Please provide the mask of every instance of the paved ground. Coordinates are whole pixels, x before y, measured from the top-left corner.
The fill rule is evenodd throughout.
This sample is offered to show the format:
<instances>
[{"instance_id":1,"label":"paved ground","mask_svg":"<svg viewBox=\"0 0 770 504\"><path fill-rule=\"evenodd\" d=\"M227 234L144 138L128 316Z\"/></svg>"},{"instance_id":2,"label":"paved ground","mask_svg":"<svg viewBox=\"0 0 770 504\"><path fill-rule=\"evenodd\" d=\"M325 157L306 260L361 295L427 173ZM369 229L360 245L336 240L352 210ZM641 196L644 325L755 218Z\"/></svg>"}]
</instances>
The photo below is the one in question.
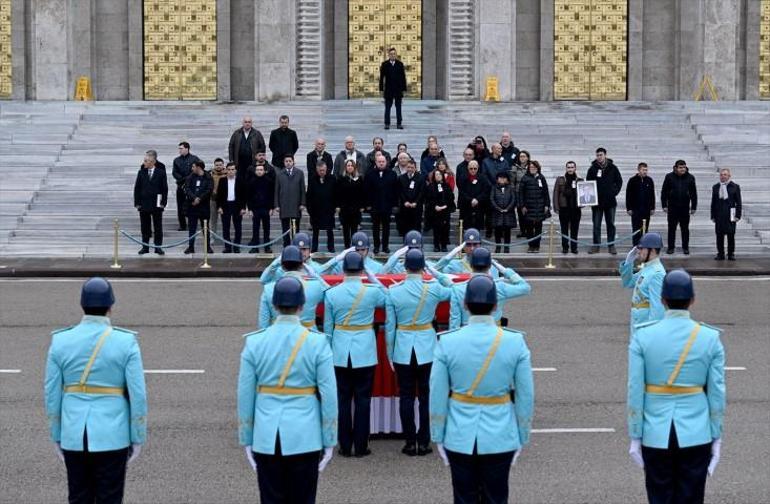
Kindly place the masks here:
<instances>
[{"instance_id":1,"label":"paved ground","mask_svg":"<svg viewBox=\"0 0 770 504\"><path fill-rule=\"evenodd\" d=\"M112 321L140 331L146 369L206 369L203 375L147 375L150 402L149 443L138 462L129 470L126 502L213 503L253 502L257 487L236 440L235 387L241 334L253 326L259 289L253 280L214 279L210 280L116 280L118 304ZM624 420L628 293L621 290L617 278L535 278L531 297L512 303L506 311L514 326L527 331L535 367L556 367L557 371L536 373L536 428L608 428L616 432L578 434L537 432L511 475L512 503L644 502L643 475L628 461ZM19 369L20 373L0 373L0 502L29 503L63 502L66 498L65 472L48 442L42 402L42 375L50 329L78 321L78 280L0 280L0 370ZM707 502L742 503L766 502L770 491L770 413L770 338L767 327L769 277L732 278L698 278L694 317L723 326L728 365L746 369L728 372L728 399L722 463L707 489ZM320 481L319 502L435 503L452 501L448 472L435 457L409 458L399 455L400 441L373 441L373 456L365 460L334 459Z\"/></svg>"}]
</instances>

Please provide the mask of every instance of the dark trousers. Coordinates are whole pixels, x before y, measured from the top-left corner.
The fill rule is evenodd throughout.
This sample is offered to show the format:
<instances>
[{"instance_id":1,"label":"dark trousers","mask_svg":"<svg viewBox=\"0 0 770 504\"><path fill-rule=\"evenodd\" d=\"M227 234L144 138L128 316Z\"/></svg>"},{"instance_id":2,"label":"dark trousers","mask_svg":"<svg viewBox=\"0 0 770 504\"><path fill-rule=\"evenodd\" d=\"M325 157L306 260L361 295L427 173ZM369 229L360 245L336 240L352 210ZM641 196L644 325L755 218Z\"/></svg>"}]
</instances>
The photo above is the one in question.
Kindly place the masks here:
<instances>
[{"instance_id":1,"label":"dark trousers","mask_svg":"<svg viewBox=\"0 0 770 504\"><path fill-rule=\"evenodd\" d=\"M634 210L631 217L632 227L632 231L641 230L633 236L632 241L633 245L636 246L640 240L642 236L646 233L646 229L649 227L649 223L650 217L649 213L645 214L639 211ZM642 229L644 223L645 228Z\"/></svg>"},{"instance_id":2,"label":"dark trousers","mask_svg":"<svg viewBox=\"0 0 770 504\"><path fill-rule=\"evenodd\" d=\"M282 233L287 233L285 232L291 229L291 224L292 218L280 218L281 223ZM285 247L291 244L291 238L290 234L283 235L283 246ZM300 230L301 215L298 217L293 219L295 222L295 232L299 232Z\"/></svg>"},{"instance_id":3,"label":"dark trousers","mask_svg":"<svg viewBox=\"0 0 770 504\"><path fill-rule=\"evenodd\" d=\"M525 216L525 222L527 222L527 226L525 235L527 239L531 239L538 235L542 233L542 220L531 220ZM529 242L529 247L535 249L539 250L541 238L537 238Z\"/></svg>"},{"instance_id":4,"label":"dark trousers","mask_svg":"<svg viewBox=\"0 0 770 504\"><path fill-rule=\"evenodd\" d=\"M418 209L408 208L401 206L399 210L399 214L398 219L399 219L398 226L401 236L412 230L416 230L420 231L422 228L422 212Z\"/></svg>"},{"instance_id":5,"label":"dark trousers","mask_svg":"<svg viewBox=\"0 0 770 504\"><path fill-rule=\"evenodd\" d=\"M454 504L477 504L481 502L492 504L506 504L508 500L508 478L512 460L515 451L483 455L477 454L475 448L472 455L462 454L446 450L449 461L452 480L454 500Z\"/></svg>"},{"instance_id":6,"label":"dark trousers","mask_svg":"<svg viewBox=\"0 0 770 504\"><path fill-rule=\"evenodd\" d=\"M401 107L402 103L402 97L389 97L385 96L385 103L384 122L388 127L391 123L391 108L395 102L397 125L402 125L402 111Z\"/></svg>"},{"instance_id":7,"label":"dark trousers","mask_svg":"<svg viewBox=\"0 0 770 504\"><path fill-rule=\"evenodd\" d=\"M199 221L202 229L205 218L196 216L188 216L187 219L188 220L187 224L189 240L188 245L190 249L194 250L195 242L195 238L192 236L197 232L197 228ZM207 242L203 245L210 250L210 237L207 241L206 239L202 232L202 240Z\"/></svg>"},{"instance_id":8,"label":"dark trousers","mask_svg":"<svg viewBox=\"0 0 770 504\"><path fill-rule=\"evenodd\" d=\"M335 250L334 243L334 238L333 227L325 229L327 241L327 251L332 252ZM312 243L311 252L315 252L318 250L319 238L319 233L321 230L317 226L313 226L312 233Z\"/></svg>"},{"instance_id":9,"label":"dark trousers","mask_svg":"<svg viewBox=\"0 0 770 504\"><path fill-rule=\"evenodd\" d=\"M381 213L372 211L371 215L372 221L374 249L380 250L381 245L384 250L389 247L391 213Z\"/></svg>"},{"instance_id":10,"label":"dark trousers","mask_svg":"<svg viewBox=\"0 0 770 504\"><path fill-rule=\"evenodd\" d=\"M344 453L351 453L351 448L355 447L356 454L362 454L367 450L370 425L370 408L375 366L353 368L349 360L347 368L334 366L338 389L338 435L340 450ZM351 411L352 402L354 402L354 412Z\"/></svg>"},{"instance_id":11,"label":"dark trousers","mask_svg":"<svg viewBox=\"0 0 770 504\"><path fill-rule=\"evenodd\" d=\"M578 239L580 221L582 216L581 208L574 208L564 207L559 209L559 218L561 233L572 238L574 240ZM569 249L575 253L577 250L577 243L571 242L565 238L562 237L562 249L565 250Z\"/></svg>"},{"instance_id":12,"label":"dark trousers","mask_svg":"<svg viewBox=\"0 0 770 504\"><path fill-rule=\"evenodd\" d=\"M152 235L156 246L162 245L163 239L162 217L163 213L160 209L153 211L139 211L142 242L149 243L150 236Z\"/></svg>"},{"instance_id":13,"label":"dark trousers","mask_svg":"<svg viewBox=\"0 0 770 504\"><path fill-rule=\"evenodd\" d=\"M517 236L517 237L521 237L526 236L526 233L524 228L525 224L525 220L521 207L517 207L516 209L519 226L519 232Z\"/></svg>"},{"instance_id":14,"label":"dark trousers","mask_svg":"<svg viewBox=\"0 0 770 504\"><path fill-rule=\"evenodd\" d=\"M682 246L683 249L689 249L689 228L690 216L689 209L684 208L682 209L673 208L669 207L667 215L668 229L668 249L675 249L677 224L681 229Z\"/></svg>"},{"instance_id":15,"label":"dark trousers","mask_svg":"<svg viewBox=\"0 0 770 504\"><path fill-rule=\"evenodd\" d=\"M461 219L463 219L463 231L472 228L481 229L484 225L484 211L477 208L476 209L462 213L461 214Z\"/></svg>"},{"instance_id":16,"label":"dark trousers","mask_svg":"<svg viewBox=\"0 0 770 504\"><path fill-rule=\"evenodd\" d=\"M716 232L716 242L718 255L724 257L725 253L724 246L725 237L727 237L727 251L728 257L733 257L735 252L735 233L724 233Z\"/></svg>"},{"instance_id":17,"label":"dark trousers","mask_svg":"<svg viewBox=\"0 0 770 504\"><path fill-rule=\"evenodd\" d=\"M505 254L509 252L509 246L511 239L511 228L507 226L499 226L494 228L494 235L496 246L495 252L498 253L502 252L504 250ZM503 250L500 245L505 245Z\"/></svg>"},{"instance_id":18,"label":"dark trousers","mask_svg":"<svg viewBox=\"0 0 770 504\"><path fill-rule=\"evenodd\" d=\"M185 212L185 205L186 197L183 185L179 184L181 185L177 185L176 194L177 216L178 216L179 228L182 230L186 229L187 225L186 217Z\"/></svg>"},{"instance_id":19,"label":"dark trousers","mask_svg":"<svg viewBox=\"0 0 770 504\"><path fill-rule=\"evenodd\" d=\"M399 410L405 441L412 444L416 442L421 446L429 446L430 440L429 395L429 382L432 363L418 364L413 350L409 365L394 363L399 389ZM419 399L419 431L416 430L414 408L416 394Z\"/></svg>"},{"instance_id":20,"label":"dark trousers","mask_svg":"<svg viewBox=\"0 0 770 504\"><path fill-rule=\"evenodd\" d=\"M593 247L598 247L601 242L601 230L602 218L605 221L607 233L607 242L614 242L616 235L615 219L616 207L606 208L596 206L592 206L593 242Z\"/></svg>"},{"instance_id":21,"label":"dark trousers","mask_svg":"<svg viewBox=\"0 0 770 504\"><path fill-rule=\"evenodd\" d=\"M358 225L354 223L342 222L344 248L348 249L351 245L351 238L354 233L358 231Z\"/></svg>"},{"instance_id":22,"label":"dark trousers","mask_svg":"<svg viewBox=\"0 0 770 504\"><path fill-rule=\"evenodd\" d=\"M488 239L492 238L493 233L493 229L492 216L493 210L490 208L488 208L485 214L484 224L484 228L485 236Z\"/></svg>"},{"instance_id":23,"label":"dark trousers","mask_svg":"<svg viewBox=\"0 0 770 504\"><path fill-rule=\"evenodd\" d=\"M234 242L240 245L242 237L242 215L234 202L226 202L223 208L222 221L222 228L223 236L227 241L231 241L230 229L231 223L234 227ZM224 250L232 250L231 246L225 243ZM238 250L237 246L234 250Z\"/></svg>"},{"instance_id":24,"label":"dark trousers","mask_svg":"<svg viewBox=\"0 0 770 504\"><path fill-rule=\"evenodd\" d=\"M282 504L286 503L309 504L315 503L316 499L318 476L318 466L320 453L316 451L292 455L282 455L279 436L276 436L276 447L273 455L264 454L253 452L257 466L257 473L261 504Z\"/></svg>"},{"instance_id":25,"label":"dark trousers","mask_svg":"<svg viewBox=\"0 0 770 504\"><path fill-rule=\"evenodd\" d=\"M704 502L704 494L707 475L707 469L711 459L711 444L706 444L683 448L679 447L676 432L672 424L668 449L659 449L642 446L642 455L645 465L645 483L649 504L675 504L679 503L696 504Z\"/></svg>"},{"instance_id":26,"label":"dark trousers","mask_svg":"<svg viewBox=\"0 0 770 504\"><path fill-rule=\"evenodd\" d=\"M260 210L253 211L252 218L252 238L249 245L260 245L260 227L262 228L263 236L262 244L270 241L270 217L268 209Z\"/></svg>"},{"instance_id":27,"label":"dark trousers","mask_svg":"<svg viewBox=\"0 0 770 504\"><path fill-rule=\"evenodd\" d=\"M448 219L439 221L433 223L433 235L434 251L447 246L449 242L450 223Z\"/></svg>"},{"instance_id":28,"label":"dark trousers","mask_svg":"<svg viewBox=\"0 0 770 504\"><path fill-rule=\"evenodd\" d=\"M84 451L75 451L63 450L68 481L68 503L73 504L104 504L121 503L123 499L127 459L129 455L129 448L100 452L88 452L87 436L84 434Z\"/></svg>"}]
</instances>

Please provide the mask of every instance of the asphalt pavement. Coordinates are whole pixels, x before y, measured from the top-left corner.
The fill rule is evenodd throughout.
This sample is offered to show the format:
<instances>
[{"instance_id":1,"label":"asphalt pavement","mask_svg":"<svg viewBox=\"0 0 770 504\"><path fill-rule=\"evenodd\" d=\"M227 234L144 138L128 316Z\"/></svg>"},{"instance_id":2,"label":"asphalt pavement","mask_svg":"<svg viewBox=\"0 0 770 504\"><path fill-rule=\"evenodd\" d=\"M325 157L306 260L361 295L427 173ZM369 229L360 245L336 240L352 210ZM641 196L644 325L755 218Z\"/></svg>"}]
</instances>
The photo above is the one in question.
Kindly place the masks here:
<instances>
[{"instance_id":1,"label":"asphalt pavement","mask_svg":"<svg viewBox=\"0 0 770 504\"><path fill-rule=\"evenodd\" d=\"M260 286L252 279L115 279L116 303L112 323L138 331L146 370L196 370L187 374L148 374L149 443L127 475L126 498L127 503L230 503L258 501L256 481L238 445L235 398L241 335L254 327ZM536 412L532 440L511 472L511 503L646 503L642 473L628 460L625 421L626 359L630 291L622 290L618 277L531 278L532 296L510 302L505 311L511 326L526 331L534 366L556 370L536 372ZM78 323L80 279L0 279L0 503L66 502L66 474L49 441L42 395L44 365L51 329ZM695 318L723 328L727 359L728 402L721 464L707 485L707 503L766 503L770 494L770 320L770 277L708 277L696 279ZM401 441L377 439L371 443L373 455L365 459L334 458L319 480L318 503L451 503L450 474L435 455L410 458L400 454ZM589 429L585 432L563 432L572 429Z\"/></svg>"}]
</instances>

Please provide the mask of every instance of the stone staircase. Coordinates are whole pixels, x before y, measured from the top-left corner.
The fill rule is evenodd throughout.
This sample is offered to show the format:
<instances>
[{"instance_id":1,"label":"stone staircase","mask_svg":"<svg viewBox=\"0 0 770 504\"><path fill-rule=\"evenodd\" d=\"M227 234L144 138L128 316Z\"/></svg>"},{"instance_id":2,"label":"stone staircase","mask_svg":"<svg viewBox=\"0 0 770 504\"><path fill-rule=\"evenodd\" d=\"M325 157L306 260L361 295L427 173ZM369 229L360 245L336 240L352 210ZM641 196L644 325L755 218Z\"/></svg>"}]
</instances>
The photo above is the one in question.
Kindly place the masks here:
<instances>
[{"instance_id":1,"label":"stone staircase","mask_svg":"<svg viewBox=\"0 0 770 504\"><path fill-rule=\"evenodd\" d=\"M122 229L139 238L138 216L132 205L132 186L145 150L156 149L169 174L179 141L190 141L193 152L210 165L215 157L226 157L227 140L244 114L250 114L266 139L282 113L288 114L301 142L296 162L302 169L315 137L324 136L333 155L341 149L345 135L355 134L360 151L369 152L373 136L384 136L387 150L394 152L398 142L406 142L416 158L424 150L427 135L436 134L453 167L460 161L463 148L477 133L485 136L491 145L504 129L510 131L517 146L527 150L543 165L550 187L569 158L577 162L580 174L584 175L598 145L606 148L627 181L640 161L648 162L658 197L663 178L677 158L685 159L698 182L700 205L691 225L691 249L694 254L713 254L713 226L709 219L710 188L717 180L717 167L730 166L743 192L746 222L738 226L737 247L739 254L767 254L770 235L770 182L763 176L770 150L770 102L708 103L672 102L657 103L577 102L484 104L476 102L409 101L404 104L405 130L382 130L382 104L367 100L260 104L217 104L186 102L107 102L85 103L61 102L0 102L0 153L3 159L0 192L0 255L13 256L107 257L112 253L112 220L118 218ZM164 222L165 243L183 239L186 233L177 231L173 186ZM621 198L616 221L619 237L632 232ZM584 211L580 239L591 241L590 215ZM138 247L121 237L121 255L134 255ZM665 216L659 211L653 219L652 229L665 232ZM244 243L251 238L250 223L244 223ZM170 257L181 256L182 246L168 251ZM401 242L393 230L391 249ZM273 219L273 237L281 226ZM371 229L366 215L363 230ZM308 229L307 218L303 219L301 229Z\"/></svg>"}]
</instances>

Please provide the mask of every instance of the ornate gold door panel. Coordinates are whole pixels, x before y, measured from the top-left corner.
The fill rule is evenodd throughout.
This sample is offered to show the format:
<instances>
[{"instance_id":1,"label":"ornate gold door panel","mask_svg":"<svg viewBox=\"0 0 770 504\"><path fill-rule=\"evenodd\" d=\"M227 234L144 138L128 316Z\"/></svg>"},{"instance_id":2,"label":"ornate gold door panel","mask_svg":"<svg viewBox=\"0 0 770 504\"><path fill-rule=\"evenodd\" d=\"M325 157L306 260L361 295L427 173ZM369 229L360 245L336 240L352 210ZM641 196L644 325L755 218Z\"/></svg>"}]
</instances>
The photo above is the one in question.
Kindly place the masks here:
<instances>
[{"instance_id":1,"label":"ornate gold door panel","mask_svg":"<svg viewBox=\"0 0 770 504\"><path fill-rule=\"evenodd\" d=\"M217 81L216 0L144 0L144 95L146 100L215 100L217 96Z\"/></svg>"},{"instance_id":2,"label":"ornate gold door panel","mask_svg":"<svg viewBox=\"0 0 770 504\"><path fill-rule=\"evenodd\" d=\"M761 99L770 99L770 0L762 0L761 4L760 25L760 45L759 68L759 94Z\"/></svg>"},{"instance_id":3,"label":"ornate gold door panel","mask_svg":"<svg viewBox=\"0 0 770 504\"><path fill-rule=\"evenodd\" d=\"M349 0L348 72L349 76L349 98L358 98L379 96L379 66L387 57L387 48L392 47L396 48L398 57L405 65L407 80L407 97L421 97L421 54L422 4L421 0Z\"/></svg>"},{"instance_id":4,"label":"ornate gold door panel","mask_svg":"<svg viewBox=\"0 0 770 504\"><path fill-rule=\"evenodd\" d=\"M554 98L570 100L588 99L593 100L625 100L627 87L627 0L555 0L554 47Z\"/></svg>"},{"instance_id":5,"label":"ornate gold door panel","mask_svg":"<svg viewBox=\"0 0 770 504\"><path fill-rule=\"evenodd\" d=\"M10 98L12 90L12 55L11 50L12 46L11 37L11 0L0 0L0 98Z\"/></svg>"}]
</instances>

